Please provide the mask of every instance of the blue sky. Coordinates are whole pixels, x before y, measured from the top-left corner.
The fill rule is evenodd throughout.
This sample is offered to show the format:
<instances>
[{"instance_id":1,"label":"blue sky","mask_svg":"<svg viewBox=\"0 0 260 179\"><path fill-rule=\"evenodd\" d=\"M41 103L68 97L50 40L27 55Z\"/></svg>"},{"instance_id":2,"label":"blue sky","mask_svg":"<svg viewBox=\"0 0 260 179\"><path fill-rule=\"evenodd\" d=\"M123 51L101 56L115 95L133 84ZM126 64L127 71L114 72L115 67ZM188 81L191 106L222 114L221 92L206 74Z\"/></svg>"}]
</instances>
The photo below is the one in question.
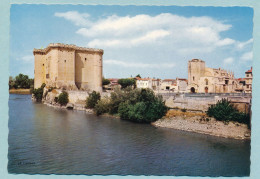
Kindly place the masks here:
<instances>
[{"instance_id":1,"label":"blue sky","mask_svg":"<svg viewBox=\"0 0 260 179\"><path fill-rule=\"evenodd\" d=\"M34 66L34 58L32 53L34 48L44 48L50 43L63 43L92 48L100 48L104 50L103 63L103 69L104 77L109 78L121 78L134 76L140 73L142 77L171 78L182 77L187 79L187 61L197 57L205 61L207 67L219 68L220 67L234 72L236 77L245 77L244 72L248 70L252 65L253 54L252 51L253 39L252 35L253 27L253 9L246 7L188 7L166 6L95 6L73 5L12 5L10 19L10 75L15 76L21 73L26 74L33 78Z\"/></svg>"}]
</instances>

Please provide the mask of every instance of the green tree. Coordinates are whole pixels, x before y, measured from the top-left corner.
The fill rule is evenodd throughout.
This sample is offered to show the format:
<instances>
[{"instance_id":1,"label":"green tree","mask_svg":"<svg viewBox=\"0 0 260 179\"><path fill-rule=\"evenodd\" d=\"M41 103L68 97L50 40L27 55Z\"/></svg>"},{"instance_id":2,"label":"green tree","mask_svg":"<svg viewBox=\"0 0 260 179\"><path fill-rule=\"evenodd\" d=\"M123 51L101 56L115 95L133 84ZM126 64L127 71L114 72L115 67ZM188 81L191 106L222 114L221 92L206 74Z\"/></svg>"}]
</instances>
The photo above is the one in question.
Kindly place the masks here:
<instances>
[{"instance_id":1,"label":"green tree","mask_svg":"<svg viewBox=\"0 0 260 179\"><path fill-rule=\"evenodd\" d=\"M103 78L102 80L102 84L103 86L106 85L110 84L110 81L107 79Z\"/></svg>"},{"instance_id":2,"label":"green tree","mask_svg":"<svg viewBox=\"0 0 260 179\"><path fill-rule=\"evenodd\" d=\"M120 79L118 80L118 84L120 84L122 88L123 89L129 86L135 86L135 82L136 84L135 79L131 78L127 78L125 79Z\"/></svg>"},{"instance_id":3,"label":"green tree","mask_svg":"<svg viewBox=\"0 0 260 179\"><path fill-rule=\"evenodd\" d=\"M136 95L134 100L130 98L127 100L119 104L118 111L119 114L121 119L123 119L141 123L148 123L153 122L159 119L165 115L168 109L165 104L161 96L155 96L155 95L153 91L149 89L141 89L141 92L139 89L135 89Z\"/></svg>"},{"instance_id":4,"label":"green tree","mask_svg":"<svg viewBox=\"0 0 260 179\"><path fill-rule=\"evenodd\" d=\"M141 78L141 75L139 74L135 76Z\"/></svg>"},{"instance_id":5,"label":"green tree","mask_svg":"<svg viewBox=\"0 0 260 179\"><path fill-rule=\"evenodd\" d=\"M89 94L89 96L86 101L86 108L94 108L98 101L98 99L99 101L101 97L99 92L93 91L93 92Z\"/></svg>"},{"instance_id":6,"label":"green tree","mask_svg":"<svg viewBox=\"0 0 260 179\"><path fill-rule=\"evenodd\" d=\"M15 81L11 75L9 78L9 89L13 89L13 88L17 89L18 86L15 84Z\"/></svg>"}]
</instances>

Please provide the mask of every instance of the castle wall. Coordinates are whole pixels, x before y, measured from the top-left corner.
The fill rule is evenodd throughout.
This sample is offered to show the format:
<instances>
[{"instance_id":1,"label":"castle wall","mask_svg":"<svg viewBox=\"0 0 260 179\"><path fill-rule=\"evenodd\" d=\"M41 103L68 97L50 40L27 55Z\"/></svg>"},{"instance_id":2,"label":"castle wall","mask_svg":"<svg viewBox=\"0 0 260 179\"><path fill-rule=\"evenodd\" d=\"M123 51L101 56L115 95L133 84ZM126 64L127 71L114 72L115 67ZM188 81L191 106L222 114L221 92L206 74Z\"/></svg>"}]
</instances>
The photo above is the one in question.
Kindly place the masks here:
<instances>
[{"instance_id":1,"label":"castle wall","mask_svg":"<svg viewBox=\"0 0 260 179\"><path fill-rule=\"evenodd\" d=\"M58 88L63 87L61 88L72 89L77 89L75 83L75 50L60 48L58 50L58 74L56 87L57 86Z\"/></svg>"},{"instance_id":2,"label":"castle wall","mask_svg":"<svg viewBox=\"0 0 260 179\"><path fill-rule=\"evenodd\" d=\"M45 55L42 53L35 53L37 54L33 54L35 55L34 72L34 78L35 76L34 83L34 88L38 88L41 87L42 84L45 83Z\"/></svg>"},{"instance_id":3,"label":"castle wall","mask_svg":"<svg viewBox=\"0 0 260 179\"><path fill-rule=\"evenodd\" d=\"M90 89L101 92L102 90L102 55L103 54L94 52L92 53L88 53L81 51L80 51L76 53L76 75L75 73L76 80L76 84L79 89L84 89L82 90Z\"/></svg>"}]
</instances>

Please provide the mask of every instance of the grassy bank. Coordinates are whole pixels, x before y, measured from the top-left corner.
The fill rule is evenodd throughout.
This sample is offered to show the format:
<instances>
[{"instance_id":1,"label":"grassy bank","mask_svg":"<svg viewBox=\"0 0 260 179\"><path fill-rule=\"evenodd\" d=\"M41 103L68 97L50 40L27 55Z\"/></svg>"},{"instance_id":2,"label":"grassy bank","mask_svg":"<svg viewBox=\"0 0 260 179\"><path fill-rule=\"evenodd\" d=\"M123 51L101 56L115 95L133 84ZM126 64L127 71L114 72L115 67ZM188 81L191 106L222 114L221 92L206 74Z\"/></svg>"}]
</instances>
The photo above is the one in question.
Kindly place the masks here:
<instances>
[{"instance_id":1,"label":"grassy bank","mask_svg":"<svg viewBox=\"0 0 260 179\"><path fill-rule=\"evenodd\" d=\"M10 89L9 92L9 94L31 94L30 91L30 89Z\"/></svg>"}]
</instances>

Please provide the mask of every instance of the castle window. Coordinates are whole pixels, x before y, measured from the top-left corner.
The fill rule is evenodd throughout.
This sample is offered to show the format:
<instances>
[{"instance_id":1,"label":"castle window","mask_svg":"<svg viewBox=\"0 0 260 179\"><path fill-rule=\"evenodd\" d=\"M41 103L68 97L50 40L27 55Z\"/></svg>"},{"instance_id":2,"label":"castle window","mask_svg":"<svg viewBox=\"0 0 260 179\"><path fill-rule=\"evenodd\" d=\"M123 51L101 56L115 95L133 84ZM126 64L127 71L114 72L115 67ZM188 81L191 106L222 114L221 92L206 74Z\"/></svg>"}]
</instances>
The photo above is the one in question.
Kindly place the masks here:
<instances>
[{"instance_id":1,"label":"castle window","mask_svg":"<svg viewBox=\"0 0 260 179\"><path fill-rule=\"evenodd\" d=\"M49 78L49 74L46 74L46 78Z\"/></svg>"},{"instance_id":2,"label":"castle window","mask_svg":"<svg viewBox=\"0 0 260 179\"><path fill-rule=\"evenodd\" d=\"M228 80L225 80L225 84L228 84Z\"/></svg>"},{"instance_id":3,"label":"castle window","mask_svg":"<svg viewBox=\"0 0 260 179\"><path fill-rule=\"evenodd\" d=\"M66 63L66 60L63 61Z\"/></svg>"},{"instance_id":4,"label":"castle window","mask_svg":"<svg viewBox=\"0 0 260 179\"><path fill-rule=\"evenodd\" d=\"M85 62L87 59L88 58L85 58Z\"/></svg>"},{"instance_id":5,"label":"castle window","mask_svg":"<svg viewBox=\"0 0 260 179\"><path fill-rule=\"evenodd\" d=\"M195 78L193 75L193 80L194 82Z\"/></svg>"},{"instance_id":6,"label":"castle window","mask_svg":"<svg viewBox=\"0 0 260 179\"><path fill-rule=\"evenodd\" d=\"M208 84L208 79L205 79L205 82L207 86Z\"/></svg>"},{"instance_id":7,"label":"castle window","mask_svg":"<svg viewBox=\"0 0 260 179\"><path fill-rule=\"evenodd\" d=\"M44 64L43 65L44 67Z\"/></svg>"}]
</instances>

